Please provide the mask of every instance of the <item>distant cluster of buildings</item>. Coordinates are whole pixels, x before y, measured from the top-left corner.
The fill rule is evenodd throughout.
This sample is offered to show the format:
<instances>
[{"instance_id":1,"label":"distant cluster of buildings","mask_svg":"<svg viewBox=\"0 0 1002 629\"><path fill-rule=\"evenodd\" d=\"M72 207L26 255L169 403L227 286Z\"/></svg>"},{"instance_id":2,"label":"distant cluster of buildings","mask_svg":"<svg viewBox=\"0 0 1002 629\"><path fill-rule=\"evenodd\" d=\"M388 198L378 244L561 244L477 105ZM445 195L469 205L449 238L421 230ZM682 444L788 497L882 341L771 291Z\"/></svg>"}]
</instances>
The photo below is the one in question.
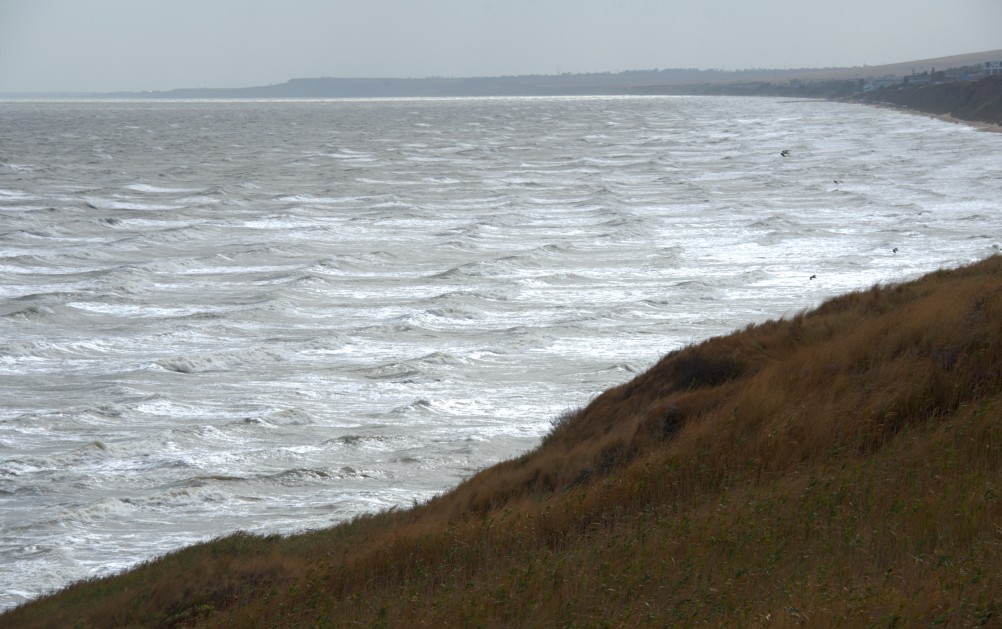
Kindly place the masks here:
<instances>
[{"instance_id":1,"label":"distant cluster of buildings","mask_svg":"<svg viewBox=\"0 0 1002 629\"><path fill-rule=\"evenodd\" d=\"M938 82L945 80L973 80L985 76L1002 75L1002 60L984 61L979 72L958 76L945 77L944 72L936 72L935 68L928 71L918 72L913 71L911 75L907 75L903 77L891 76L868 81L863 87L863 91L867 92L890 86L904 84L922 84Z\"/></svg>"}]
</instances>

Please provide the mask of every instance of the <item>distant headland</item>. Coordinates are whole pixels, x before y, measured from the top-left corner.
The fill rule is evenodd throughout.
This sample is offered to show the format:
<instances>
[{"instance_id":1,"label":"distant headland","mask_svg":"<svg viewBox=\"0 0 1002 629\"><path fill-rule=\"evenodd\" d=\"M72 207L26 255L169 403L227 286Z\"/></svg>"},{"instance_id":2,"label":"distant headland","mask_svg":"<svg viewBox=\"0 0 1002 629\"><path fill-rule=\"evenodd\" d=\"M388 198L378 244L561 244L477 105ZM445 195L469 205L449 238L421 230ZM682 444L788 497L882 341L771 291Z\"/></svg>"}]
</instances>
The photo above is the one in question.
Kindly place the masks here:
<instances>
[{"instance_id":1,"label":"distant headland","mask_svg":"<svg viewBox=\"0 0 1002 629\"><path fill-rule=\"evenodd\" d=\"M990 51L890 64L844 68L754 69L739 70L657 69L609 72L481 77L370 78L296 78L283 83L263 86L224 88L186 88L158 91L81 94L17 94L10 97L74 97L152 99L315 99L420 97L559 96L601 95L741 94L829 98L846 97L876 88L920 81L972 80L982 75L987 64L1002 61L1002 49Z\"/></svg>"}]
</instances>

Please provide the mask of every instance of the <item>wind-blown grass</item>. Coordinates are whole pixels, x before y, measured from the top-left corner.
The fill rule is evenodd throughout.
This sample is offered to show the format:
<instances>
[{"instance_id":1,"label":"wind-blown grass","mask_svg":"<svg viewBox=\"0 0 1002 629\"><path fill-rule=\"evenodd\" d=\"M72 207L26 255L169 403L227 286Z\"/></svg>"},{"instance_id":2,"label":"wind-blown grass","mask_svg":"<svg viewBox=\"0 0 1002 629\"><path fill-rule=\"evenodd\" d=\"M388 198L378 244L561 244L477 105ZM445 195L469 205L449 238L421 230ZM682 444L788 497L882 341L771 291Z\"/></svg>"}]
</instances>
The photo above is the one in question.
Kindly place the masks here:
<instances>
[{"instance_id":1,"label":"wind-blown grass","mask_svg":"<svg viewBox=\"0 0 1002 629\"><path fill-rule=\"evenodd\" d=\"M674 352L632 381L599 394L587 407L563 414L538 449L480 472L448 493L408 510L363 517L330 529L286 538L237 535L175 552L119 576L80 583L1 615L0 625L14 627L85 626L694 626L1001 626L1002 616L1002 258L994 257L962 269L937 272L913 282L848 294L787 320L771 321Z\"/></svg>"}]
</instances>

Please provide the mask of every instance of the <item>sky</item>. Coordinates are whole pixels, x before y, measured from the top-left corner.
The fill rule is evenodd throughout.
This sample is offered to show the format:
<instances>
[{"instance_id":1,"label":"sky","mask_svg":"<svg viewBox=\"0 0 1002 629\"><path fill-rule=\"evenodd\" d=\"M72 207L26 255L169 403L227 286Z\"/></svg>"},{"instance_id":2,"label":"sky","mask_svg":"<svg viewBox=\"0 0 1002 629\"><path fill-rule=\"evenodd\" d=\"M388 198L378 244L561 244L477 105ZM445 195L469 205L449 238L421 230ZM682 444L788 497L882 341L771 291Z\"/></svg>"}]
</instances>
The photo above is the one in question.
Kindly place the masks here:
<instances>
[{"instance_id":1,"label":"sky","mask_svg":"<svg viewBox=\"0 0 1002 629\"><path fill-rule=\"evenodd\" d=\"M0 93L133 91L201 87L244 87L281 83L296 77L454 77L601 72L663 68L733 69L831 67L875 65L1002 49L1002 0L578 0L0 0Z\"/></svg>"}]
</instances>

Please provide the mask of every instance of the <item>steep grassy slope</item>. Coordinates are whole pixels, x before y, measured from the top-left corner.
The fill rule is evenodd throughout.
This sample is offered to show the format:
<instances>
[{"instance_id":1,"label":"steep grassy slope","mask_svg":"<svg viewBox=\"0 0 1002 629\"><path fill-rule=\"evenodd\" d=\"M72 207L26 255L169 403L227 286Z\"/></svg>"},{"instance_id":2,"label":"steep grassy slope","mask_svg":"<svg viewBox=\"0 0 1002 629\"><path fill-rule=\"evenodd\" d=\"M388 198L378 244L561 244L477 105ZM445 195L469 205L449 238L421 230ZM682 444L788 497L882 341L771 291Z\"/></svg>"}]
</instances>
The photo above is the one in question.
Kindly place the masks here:
<instances>
[{"instance_id":1,"label":"steep grassy slope","mask_svg":"<svg viewBox=\"0 0 1002 629\"><path fill-rule=\"evenodd\" d=\"M81 583L0 616L2 627L93 626L695 626L1002 626L1002 258L994 257L963 269L937 272L914 282L848 294L792 319L768 322L670 354L635 380L600 394L588 407L564 414L538 449L473 476L454 490L414 509L371 516L328 530L287 538L239 535L174 553L121 576Z\"/></svg>"}]
</instances>

